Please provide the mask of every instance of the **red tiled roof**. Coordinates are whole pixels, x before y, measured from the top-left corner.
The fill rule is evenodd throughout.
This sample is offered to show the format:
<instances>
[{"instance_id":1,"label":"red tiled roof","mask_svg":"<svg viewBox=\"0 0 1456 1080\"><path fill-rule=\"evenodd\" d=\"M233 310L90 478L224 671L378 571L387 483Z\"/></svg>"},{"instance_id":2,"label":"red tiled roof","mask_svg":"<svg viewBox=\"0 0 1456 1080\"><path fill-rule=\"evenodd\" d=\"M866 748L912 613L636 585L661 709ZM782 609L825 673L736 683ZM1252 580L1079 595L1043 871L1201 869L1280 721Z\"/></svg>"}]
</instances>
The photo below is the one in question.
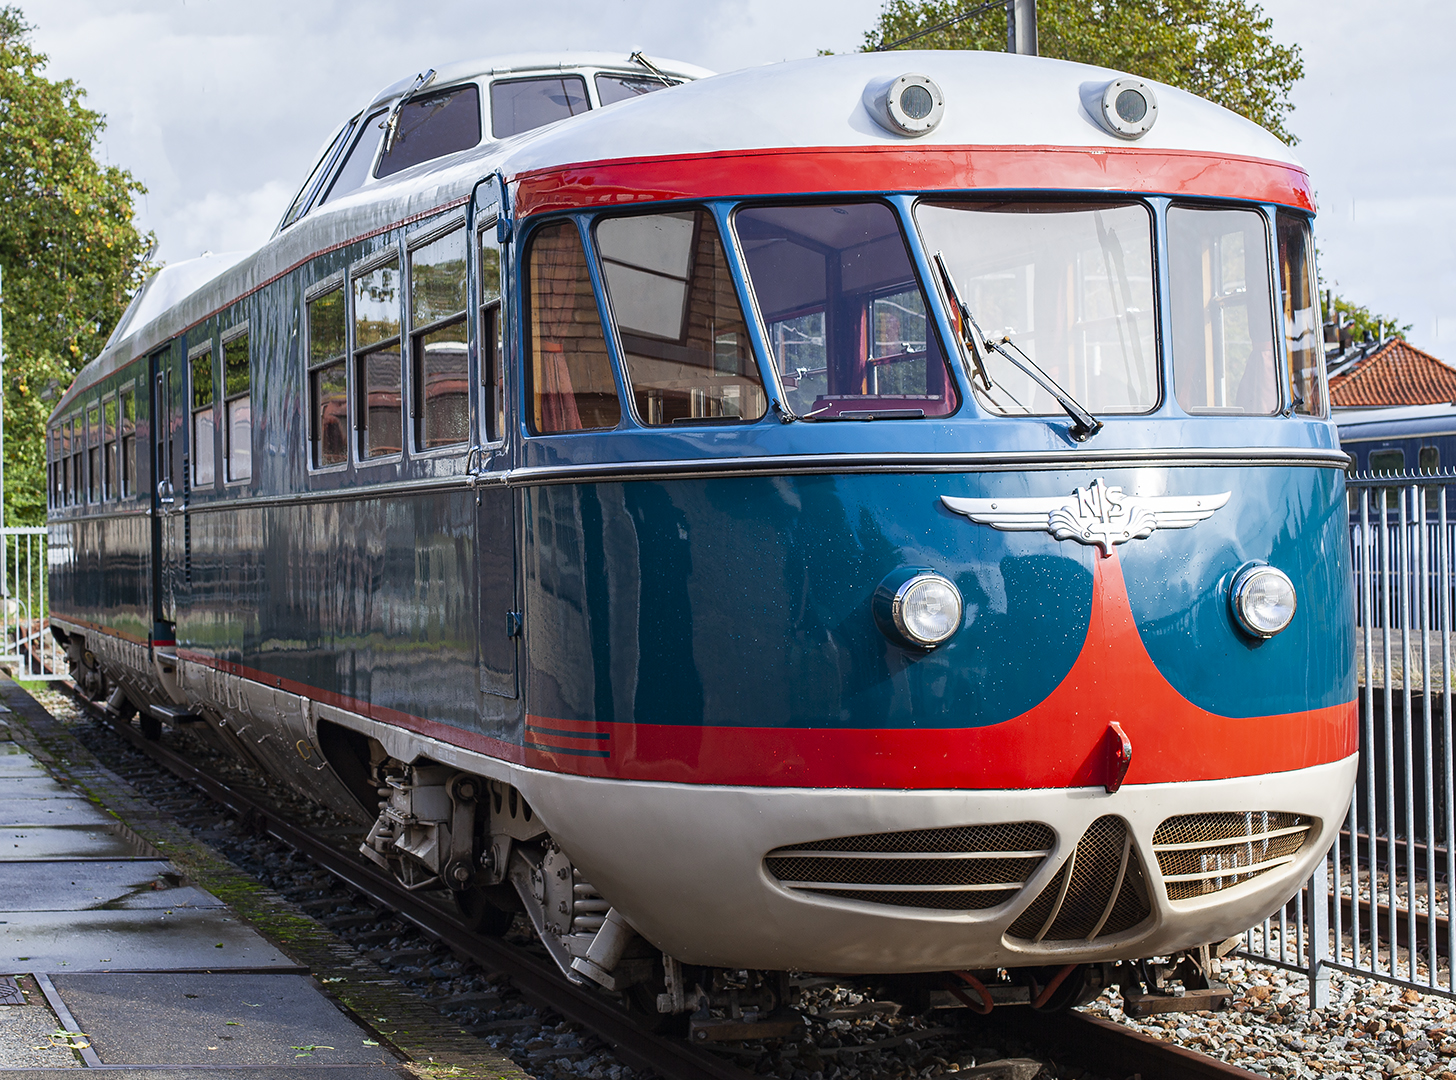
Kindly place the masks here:
<instances>
[{"instance_id":1,"label":"red tiled roof","mask_svg":"<svg viewBox=\"0 0 1456 1080\"><path fill-rule=\"evenodd\" d=\"M1410 405L1456 402L1456 370L1435 357L1400 339L1393 339L1356 365L1353 369L1330 379L1330 391L1333 404L1339 407L1364 407Z\"/></svg>"}]
</instances>

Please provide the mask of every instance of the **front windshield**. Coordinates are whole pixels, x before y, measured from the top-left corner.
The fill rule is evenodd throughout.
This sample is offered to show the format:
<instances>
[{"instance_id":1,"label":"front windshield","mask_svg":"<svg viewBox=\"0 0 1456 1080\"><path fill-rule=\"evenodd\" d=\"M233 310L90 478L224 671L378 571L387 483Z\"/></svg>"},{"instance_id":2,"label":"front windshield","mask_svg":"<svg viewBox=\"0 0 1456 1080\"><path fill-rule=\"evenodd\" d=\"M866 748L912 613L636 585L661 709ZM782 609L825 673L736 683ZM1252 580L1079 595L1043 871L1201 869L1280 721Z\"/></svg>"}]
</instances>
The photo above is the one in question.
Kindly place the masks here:
<instances>
[{"instance_id":1,"label":"front windshield","mask_svg":"<svg viewBox=\"0 0 1456 1080\"><path fill-rule=\"evenodd\" d=\"M1152 231L1149 211L1139 204L995 203L921 203L915 214L928 253L941 253L970 312L988 339L1007 337L1080 404L1093 413L1143 413L1155 409L1159 398L1153 293ZM1005 415L1062 413L1062 408L1049 391L994 351L984 361L993 387L988 391L973 379L977 397L990 411Z\"/></svg>"},{"instance_id":2,"label":"front windshield","mask_svg":"<svg viewBox=\"0 0 1456 1080\"><path fill-rule=\"evenodd\" d=\"M734 223L789 409L801 417L820 419L918 418L949 415L959 403L937 335L927 318L926 303L894 211L883 203L849 203L837 205L801 205L743 208L735 215Z\"/></svg>"}]
</instances>

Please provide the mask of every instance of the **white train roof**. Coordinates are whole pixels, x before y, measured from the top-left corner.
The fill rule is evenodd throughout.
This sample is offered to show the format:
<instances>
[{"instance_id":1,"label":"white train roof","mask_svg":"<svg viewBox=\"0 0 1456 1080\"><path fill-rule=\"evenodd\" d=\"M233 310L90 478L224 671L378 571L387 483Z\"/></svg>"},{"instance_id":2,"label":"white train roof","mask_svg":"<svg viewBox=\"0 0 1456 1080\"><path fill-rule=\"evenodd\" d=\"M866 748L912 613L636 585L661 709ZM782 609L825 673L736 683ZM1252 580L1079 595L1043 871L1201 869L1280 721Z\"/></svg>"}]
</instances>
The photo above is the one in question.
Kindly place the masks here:
<instances>
[{"instance_id":1,"label":"white train roof","mask_svg":"<svg viewBox=\"0 0 1456 1080\"><path fill-rule=\"evenodd\" d=\"M57 407L65 407L75 391L321 252L466 198L481 179L499 169L509 180L527 173L594 161L779 148L899 146L908 149L980 147L1065 147L1197 152L1263 160L1303 170L1290 148L1260 126L1204 99L1163 84L1149 82L1158 98L1158 119L1150 131L1132 143L1109 133L1093 115L1105 87L1122 72L1050 59L991 52L910 51L822 57L767 65L705 78L604 107L500 141L484 140L480 146L412 167L318 208L165 311L149 301L122 326ZM935 131L916 139L891 133L873 119L863 99L867 84L915 72L935 80L945 93L944 119ZM506 71L591 67L632 68L617 54L514 55L441 68L434 85ZM653 59L665 72L692 77L691 65ZM413 79L394 84L377 102L405 91Z\"/></svg>"}]
</instances>

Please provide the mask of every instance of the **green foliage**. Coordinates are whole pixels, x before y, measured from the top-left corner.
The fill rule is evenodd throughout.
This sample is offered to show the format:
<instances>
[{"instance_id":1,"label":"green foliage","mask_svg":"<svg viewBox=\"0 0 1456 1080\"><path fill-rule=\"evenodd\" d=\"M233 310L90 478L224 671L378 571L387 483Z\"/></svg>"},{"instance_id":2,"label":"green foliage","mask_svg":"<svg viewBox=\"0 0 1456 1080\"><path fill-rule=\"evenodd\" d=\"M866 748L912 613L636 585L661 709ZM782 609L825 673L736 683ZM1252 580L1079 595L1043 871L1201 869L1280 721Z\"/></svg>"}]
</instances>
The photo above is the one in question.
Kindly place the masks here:
<instances>
[{"instance_id":1,"label":"green foliage","mask_svg":"<svg viewBox=\"0 0 1456 1080\"><path fill-rule=\"evenodd\" d=\"M1041 55L1121 70L1188 90L1251 119L1290 144L1296 141L1284 125L1292 108L1287 94L1304 72L1299 47L1276 45L1271 34L1272 22L1252 0L1038 0L1038 47ZM864 51L873 51L977 7L975 0L886 0L874 29L866 33ZM999 6L906 44L905 48L1006 50L1005 10Z\"/></svg>"},{"instance_id":2,"label":"green foliage","mask_svg":"<svg viewBox=\"0 0 1456 1080\"><path fill-rule=\"evenodd\" d=\"M1414 324L1399 324L1396 317L1373 313L1367 307L1358 305L1335 294L1330 304L1322 297L1323 320L1330 321L1330 307L1334 309L1336 323L1342 329L1349 328L1351 338L1357 342L1362 341L1367 331L1377 340L1384 340L1392 336L1404 339Z\"/></svg>"},{"instance_id":3,"label":"green foliage","mask_svg":"<svg viewBox=\"0 0 1456 1080\"><path fill-rule=\"evenodd\" d=\"M5 455L5 524L43 524L45 517L45 421L59 393L101 348L145 274L151 237L139 234L133 222L133 197L145 190L128 172L98 163L93 152L104 118L83 106L84 90L70 80L51 81L42 74L47 58L30 47L30 28L19 7L0 7L0 267L3 271Z\"/></svg>"}]
</instances>

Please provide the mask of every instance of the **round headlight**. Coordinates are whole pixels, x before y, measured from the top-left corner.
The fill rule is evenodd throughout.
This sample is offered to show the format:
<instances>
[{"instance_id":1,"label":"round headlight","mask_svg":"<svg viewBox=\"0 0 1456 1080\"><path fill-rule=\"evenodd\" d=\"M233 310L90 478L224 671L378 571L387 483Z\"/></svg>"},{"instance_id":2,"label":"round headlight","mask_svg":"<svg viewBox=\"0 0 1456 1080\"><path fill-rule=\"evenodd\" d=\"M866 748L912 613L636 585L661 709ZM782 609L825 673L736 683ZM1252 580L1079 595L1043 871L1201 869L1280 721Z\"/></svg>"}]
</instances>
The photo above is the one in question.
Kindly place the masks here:
<instances>
[{"instance_id":1,"label":"round headlight","mask_svg":"<svg viewBox=\"0 0 1456 1080\"><path fill-rule=\"evenodd\" d=\"M1134 139L1141 137L1152 127L1157 118L1158 104L1152 87L1139 79L1124 77L1110 82L1102 93L1100 122L1107 130L1121 138Z\"/></svg>"},{"instance_id":2,"label":"round headlight","mask_svg":"<svg viewBox=\"0 0 1456 1080\"><path fill-rule=\"evenodd\" d=\"M1231 588L1230 600L1235 619L1244 631L1255 637L1270 638L1287 627L1294 616L1297 606L1295 589L1289 577L1281 571L1265 564L1255 564L1244 568L1236 575Z\"/></svg>"},{"instance_id":3,"label":"round headlight","mask_svg":"<svg viewBox=\"0 0 1456 1080\"><path fill-rule=\"evenodd\" d=\"M962 598L956 586L946 577L928 570L917 568L890 575L877 589L874 604L876 620L885 634L899 644L929 649L947 640L960 628L964 610Z\"/></svg>"}]
</instances>

